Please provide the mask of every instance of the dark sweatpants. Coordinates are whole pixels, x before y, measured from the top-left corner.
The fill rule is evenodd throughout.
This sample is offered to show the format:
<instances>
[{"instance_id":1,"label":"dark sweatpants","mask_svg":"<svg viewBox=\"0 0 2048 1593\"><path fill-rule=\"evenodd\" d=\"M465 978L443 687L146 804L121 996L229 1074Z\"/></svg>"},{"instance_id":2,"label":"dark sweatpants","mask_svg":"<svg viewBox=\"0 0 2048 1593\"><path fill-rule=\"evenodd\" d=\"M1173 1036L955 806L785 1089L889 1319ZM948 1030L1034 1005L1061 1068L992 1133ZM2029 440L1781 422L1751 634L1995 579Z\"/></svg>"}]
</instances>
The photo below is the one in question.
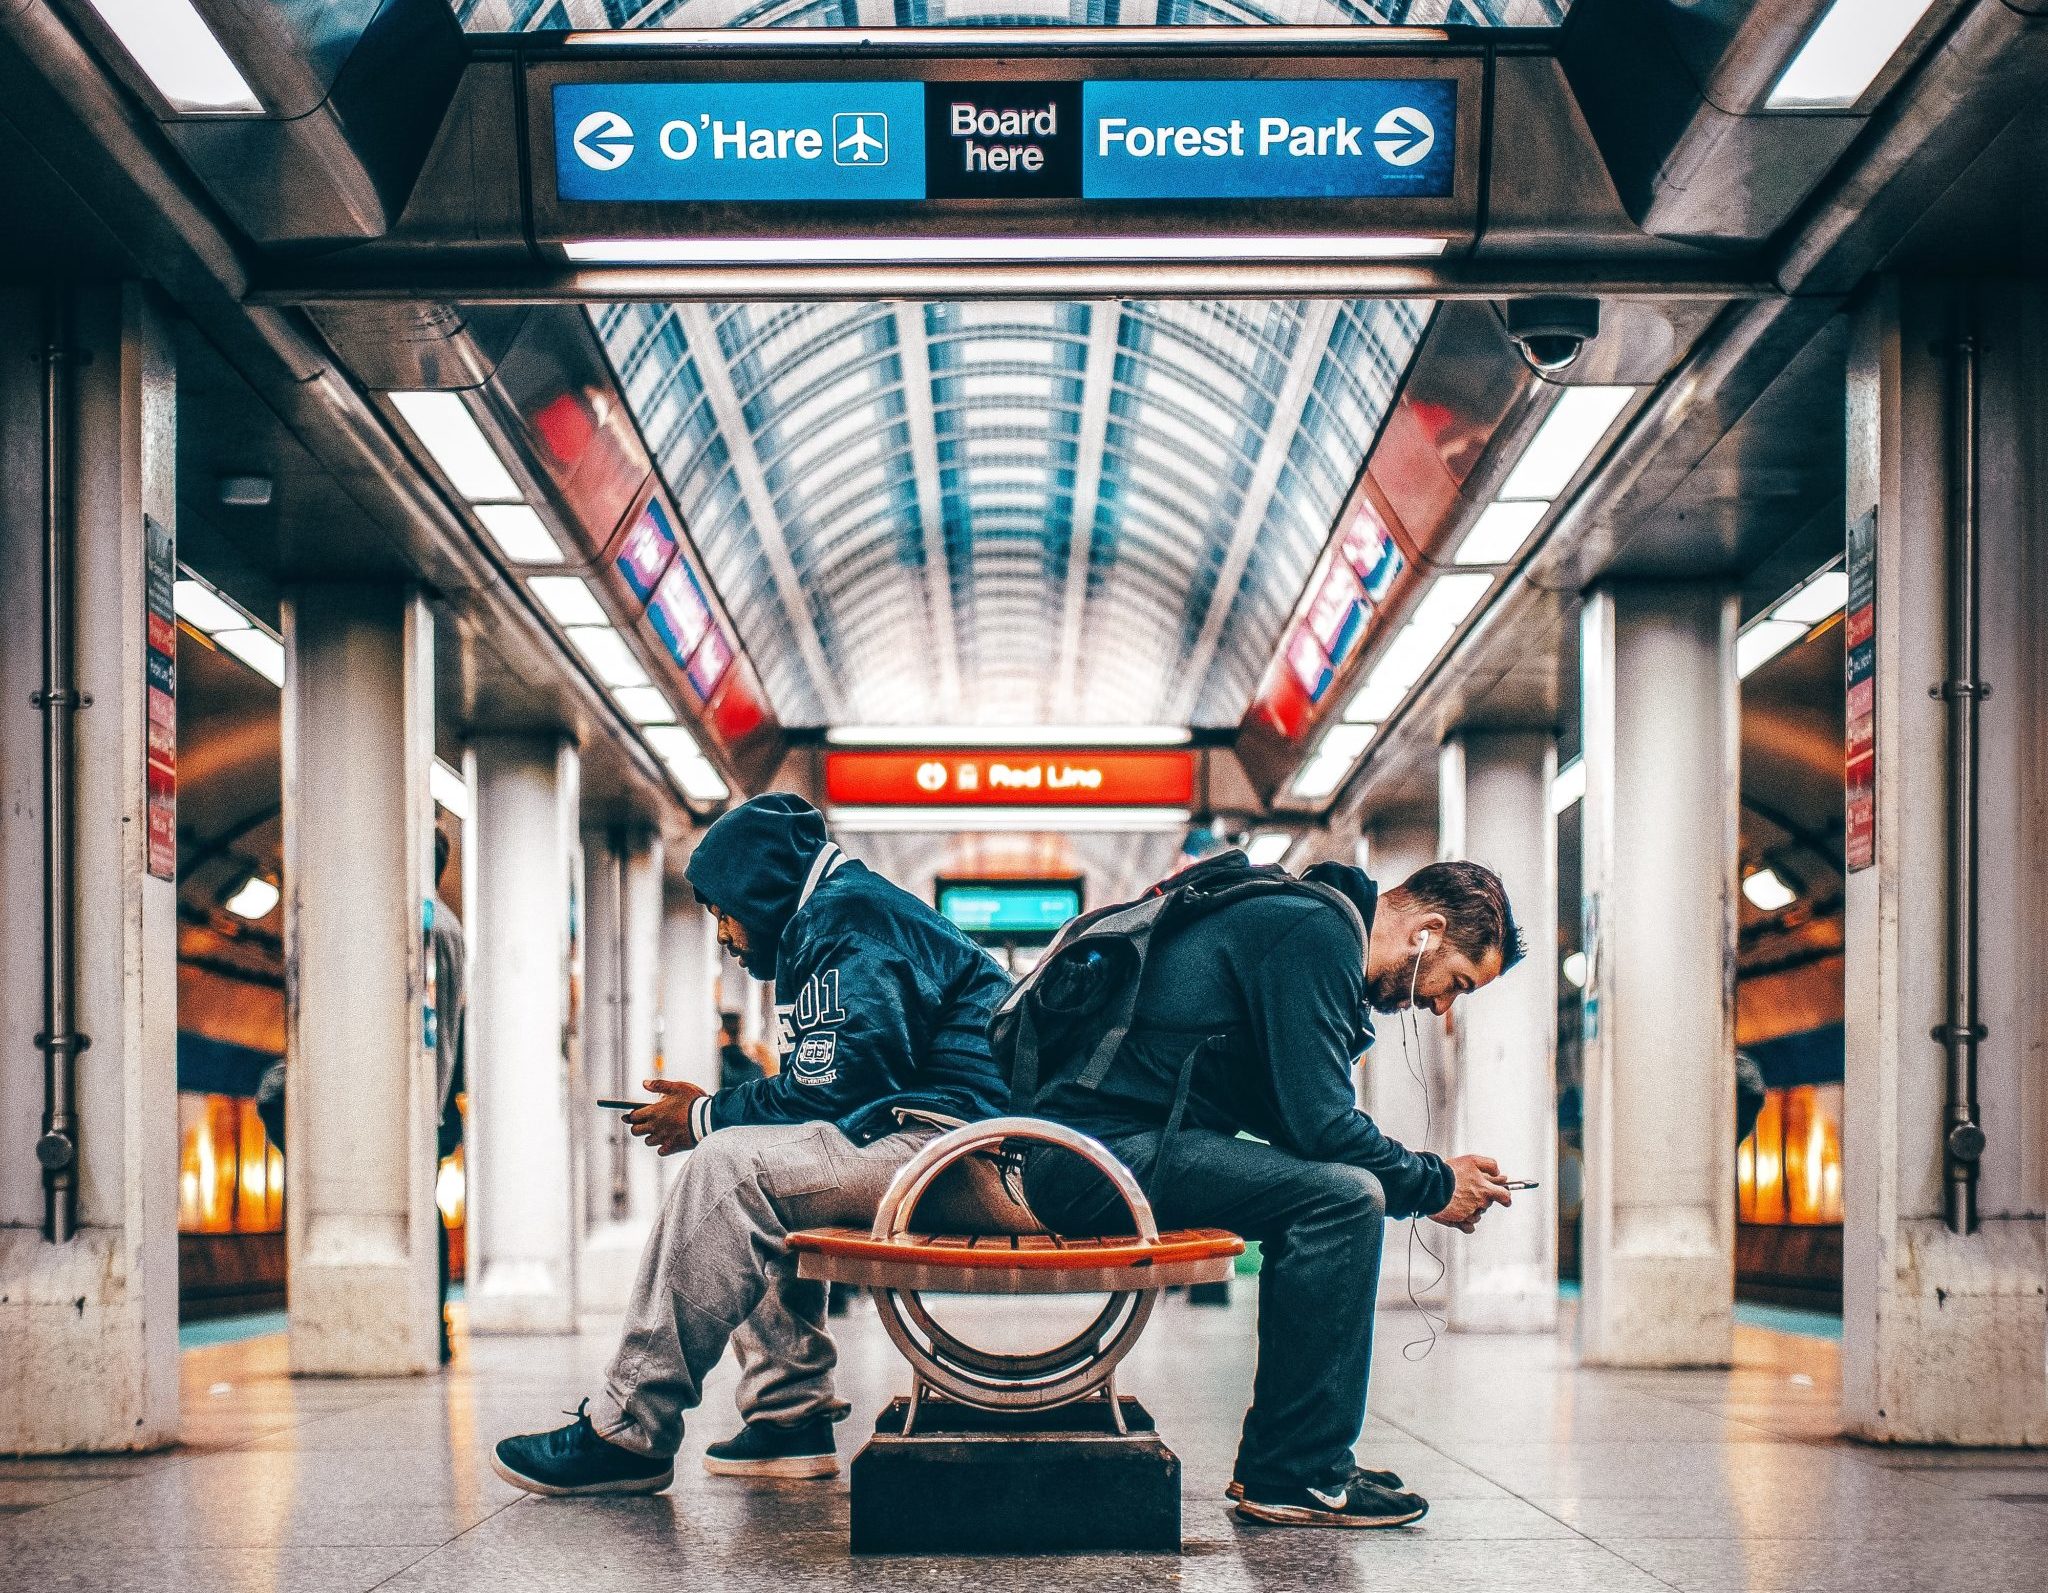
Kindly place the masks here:
<instances>
[{"instance_id":1,"label":"dark sweatpants","mask_svg":"<svg viewBox=\"0 0 2048 1593\"><path fill-rule=\"evenodd\" d=\"M1348 1165L1313 1161L1265 1143L1188 1128L1174 1137L1167 1178L1152 1178L1158 1131L1109 1140L1109 1147L1151 1192L1160 1228L1219 1226L1260 1242L1259 1345L1253 1404L1244 1422L1235 1477L1249 1484L1290 1486L1336 1484L1355 1463L1351 1448L1364 1421L1385 1213L1385 1193L1374 1174ZM1026 1190L1035 1213L1058 1232L1076 1233L1129 1231L1120 1200L1104 1179L1069 1154L1034 1152L1026 1174Z\"/></svg>"}]
</instances>

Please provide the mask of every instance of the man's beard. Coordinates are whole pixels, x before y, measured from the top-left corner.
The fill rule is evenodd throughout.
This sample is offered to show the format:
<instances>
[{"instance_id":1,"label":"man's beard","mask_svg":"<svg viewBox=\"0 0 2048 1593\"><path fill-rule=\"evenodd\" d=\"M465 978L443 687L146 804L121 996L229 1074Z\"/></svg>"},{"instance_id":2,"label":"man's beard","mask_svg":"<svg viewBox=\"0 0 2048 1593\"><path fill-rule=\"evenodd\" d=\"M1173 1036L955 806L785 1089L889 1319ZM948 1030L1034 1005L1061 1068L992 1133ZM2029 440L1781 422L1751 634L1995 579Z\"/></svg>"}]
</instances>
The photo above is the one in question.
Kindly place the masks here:
<instances>
[{"instance_id":1,"label":"man's beard","mask_svg":"<svg viewBox=\"0 0 2048 1593\"><path fill-rule=\"evenodd\" d=\"M1367 976L1366 995L1368 1005L1375 1011L1382 1014L1393 1014L1407 1007L1412 986L1412 978L1405 972L1399 974Z\"/></svg>"}]
</instances>

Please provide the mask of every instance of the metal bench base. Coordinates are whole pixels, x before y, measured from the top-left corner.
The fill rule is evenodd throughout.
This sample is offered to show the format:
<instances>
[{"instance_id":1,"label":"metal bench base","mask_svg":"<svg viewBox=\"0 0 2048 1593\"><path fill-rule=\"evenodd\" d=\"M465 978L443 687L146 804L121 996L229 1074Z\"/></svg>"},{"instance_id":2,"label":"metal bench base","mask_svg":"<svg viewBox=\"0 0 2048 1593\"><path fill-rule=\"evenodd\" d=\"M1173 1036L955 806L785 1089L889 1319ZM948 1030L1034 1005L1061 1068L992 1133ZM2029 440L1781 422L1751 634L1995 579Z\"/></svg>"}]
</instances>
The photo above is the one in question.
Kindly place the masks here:
<instances>
[{"instance_id":1,"label":"metal bench base","mask_svg":"<svg viewBox=\"0 0 2048 1593\"><path fill-rule=\"evenodd\" d=\"M1180 1552L1180 1461L1157 1436L1150 1416L1134 1398L1119 1400L1124 1433L1115 1432L1108 1405L1097 1399L1046 1411L996 1412L924 1396L911 1436L904 1436L910 1401L898 1397L880 1414L875 1435L856 1456L851 1466L851 1548L857 1554Z\"/></svg>"}]
</instances>

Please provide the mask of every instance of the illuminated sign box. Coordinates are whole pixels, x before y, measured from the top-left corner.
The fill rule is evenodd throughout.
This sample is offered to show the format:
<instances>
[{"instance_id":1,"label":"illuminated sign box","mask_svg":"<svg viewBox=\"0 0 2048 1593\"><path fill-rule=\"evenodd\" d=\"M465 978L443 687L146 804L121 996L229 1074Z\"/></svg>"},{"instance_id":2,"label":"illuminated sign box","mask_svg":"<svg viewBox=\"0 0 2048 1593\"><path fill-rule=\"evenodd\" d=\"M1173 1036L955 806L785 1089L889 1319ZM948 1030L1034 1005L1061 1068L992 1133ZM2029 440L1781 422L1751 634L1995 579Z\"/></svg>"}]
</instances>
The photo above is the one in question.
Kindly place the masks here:
<instances>
[{"instance_id":1,"label":"illuminated sign box","mask_svg":"<svg viewBox=\"0 0 2048 1593\"><path fill-rule=\"evenodd\" d=\"M574 81L553 83L551 106L556 199L581 204L856 203L970 198L1172 201L1324 199L1447 199L1455 193L1457 78L1389 76L1256 79L711 82Z\"/></svg>"},{"instance_id":2,"label":"illuminated sign box","mask_svg":"<svg viewBox=\"0 0 2048 1593\"><path fill-rule=\"evenodd\" d=\"M975 752L828 752L824 758L827 795L831 803L857 806L1122 807L1190 805L1194 791L1194 754L1183 751L1080 752L1020 750Z\"/></svg>"},{"instance_id":3,"label":"illuminated sign box","mask_svg":"<svg viewBox=\"0 0 2048 1593\"><path fill-rule=\"evenodd\" d=\"M1048 940L1083 909L1081 883L1078 879L1012 881L940 879L937 883L936 902L939 913L963 931L980 938L1023 943Z\"/></svg>"}]
</instances>

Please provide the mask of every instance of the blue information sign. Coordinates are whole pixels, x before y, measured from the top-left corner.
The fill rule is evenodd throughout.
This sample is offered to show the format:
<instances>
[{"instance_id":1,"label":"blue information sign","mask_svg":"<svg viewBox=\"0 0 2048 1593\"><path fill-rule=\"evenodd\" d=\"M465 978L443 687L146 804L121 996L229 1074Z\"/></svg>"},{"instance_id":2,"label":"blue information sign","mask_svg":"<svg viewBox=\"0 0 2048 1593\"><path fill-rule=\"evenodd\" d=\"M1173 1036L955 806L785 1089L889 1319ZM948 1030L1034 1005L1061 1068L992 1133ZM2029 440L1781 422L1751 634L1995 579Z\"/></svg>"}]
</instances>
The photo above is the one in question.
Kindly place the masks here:
<instances>
[{"instance_id":1,"label":"blue information sign","mask_svg":"<svg viewBox=\"0 0 2048 1593\"><path fill-rule=\"evenodd\" d=\"M1309 197L1443 197L1452 194L1456 84L1449 80L1321 80L1199 82L1150 80L1090 82L1083 92L1082 191L1088 199L1255 199Z\"/></svg>"},{"instance_id":2,"label":"blue information sign","mask_svg":"<svg viewBox=\"0 0 2048 1593\"><path fill-rule=\"evenodd\" d=\"M1310 79L931 82L562 83L552 89L557 197L584 202L775 202L919 201L937 198L1067 198L1150 201L1442 198L1454 195L1457 82L1451 78Z\"/></svg>"},{"instance_id":3,"label":"blue information sign","mask_svg":"<svg viewBox=\"0 0 2048 1593\"><path fill-rule=\"evenodd\" d=\"M1008 933L1048 934L1061 928L1080 911L1080 892L1073 887L1024 884L948 885L939 889L939 913L964 931L993 935Z\"/></svg>"},{"instance_id":4,"label":"blue information sign","mask_svg":"<svg viewBox=\"0 0 2048 1593\"><path fill-rule=\"evenodd\" d=\"M778 83L560 84L553 100L557 190L563 200L625 202L891 201L924 199L924 84L908 82Z\"/></svg>"}]
</instances>

